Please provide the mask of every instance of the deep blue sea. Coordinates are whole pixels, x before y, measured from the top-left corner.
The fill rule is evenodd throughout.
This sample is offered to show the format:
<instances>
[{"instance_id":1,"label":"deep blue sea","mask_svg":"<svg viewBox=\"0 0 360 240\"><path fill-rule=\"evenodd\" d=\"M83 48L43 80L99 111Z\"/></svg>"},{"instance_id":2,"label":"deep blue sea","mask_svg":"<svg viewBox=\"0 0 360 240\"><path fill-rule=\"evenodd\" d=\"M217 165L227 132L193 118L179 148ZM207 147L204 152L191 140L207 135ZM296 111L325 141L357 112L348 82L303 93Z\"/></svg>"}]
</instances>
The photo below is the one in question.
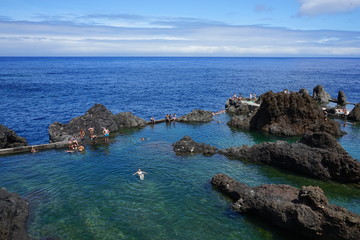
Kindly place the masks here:
<instances>
[{"instance_id":1,"label":"deep blue sea","mask_svg":"<svg viewBox=\"0 0 360 240\"><path fill-rule=\"evenodd\" d=\"M279 138L258 133L231 130L226 124L230 117L223 113L215 117L216 121L206 124L162 124L137 130L125 130L113 135L109 144L102 143L95 146L88 146L84 154L77 153L71 154L56 150L0 157L0 185L30 200L31 210L28 225L30 235L35 238L51 235L66 239L245 239L253 240L268 239L286 240L293 236L255 218L238 214L231 210L231 201L211 188L210 181L215 173L225 173L251 186L268 183L289 184L298 187L304 185L317 185L323 188L331 203L338 204L360 215L360 189L355 186L315 180L261 165L227 159L222 156L205 157L201 155L175 156L170 145L187 134L199 142L204 142L222 148L265 141L273 141ZM223 109L227 99L235 93L246 96L253 92L259 95L269 90L274 91L308 89L310 93L317 84L321 84L335 98L339 90L344 90L349 102L360 102L360 59L352 58L154 58L149 57L99 58L37 58L1 57L0 62L0 123L12 129L27 139L30 144L48 143L47 127L55 121L66 123L71 119L84 113L97 102L103 104L114 113L129 111L140 117L149 120L151 116L162 118L168 113L186 114L193 109L216 111ZM360 159L359 143L360 137L360 127L349 124L342 129L349 133L338 140L354 158ZM148 172L143 182L132 175L139 167Z\"/></svg>"}]
</instances>

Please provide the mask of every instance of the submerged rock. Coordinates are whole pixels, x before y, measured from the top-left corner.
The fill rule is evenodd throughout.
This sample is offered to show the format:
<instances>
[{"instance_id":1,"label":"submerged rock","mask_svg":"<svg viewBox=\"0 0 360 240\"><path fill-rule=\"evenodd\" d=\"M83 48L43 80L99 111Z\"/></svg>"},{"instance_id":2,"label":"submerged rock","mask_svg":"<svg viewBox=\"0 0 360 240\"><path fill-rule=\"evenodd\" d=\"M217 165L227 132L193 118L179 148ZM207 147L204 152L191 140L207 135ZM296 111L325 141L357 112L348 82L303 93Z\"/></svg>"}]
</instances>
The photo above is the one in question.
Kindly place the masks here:
<instances>
[{"instance_id":1,"label":"submerged rock","mask_svg":"<svg viewBox=\"0 0 360 240\"><path fill-rule=\"evenodd\" d=\"M325 117L323 110L321 108L313 98L306 94L294 93L296 92L286 93L281 92L277 93L270 91L261 96L262 103L258 111L251 117L250 124L250 129L255 130L260 130L269 133L279 135L292 136L315 132L326 132L335 136L340 136L344 134L340 129L339 123Z\"/></svg>"},{"instance_id":2,"label":"submerged rock","mask_svg":"<svg viewBox=\"0 0 360 240\"><path fill-rule=\"evenodd\" d=\"M355 106L350 112L347 117L349 120L356 121L360 121L360 103L357 103Z\"/></svg>"},{"instance_id":3,"label":"submerged rock","mask_svg":"<svg viewBox=\"0 0 360 240\"><path fill-rule=\"evenodd\" d=\"M324 86L318 85L313 89L313 98L319 102L320 103L330 103L328 102L332 99L331 98L330 94L325 91L323 87Z\"/></svg>"},{"instance_id":4,"label":"submerged rock","mask_svg":"<svg viewBox=\"0 0 360 240\"><path fill-rule=\"evenodd\" d=\"M208 122L212 121L213 117L213 113L211 111L197 110L193 110L192 112L182 116L177 119L177 121L182 122Z\"/></svg>"},{"instance_id":5,"label":"submerged rock","mask_svg":"<svg viewBox=\"0 0 360 240\"><path fill-rule=\"evenodd\" d=\"M316 133L304 137L296 143L291 144L284 141L266 142L247 147L247 145L220 150L219 153L231 158L243 160L247 160L270 165L283 169L289 170L304 175L326 180L332 180L347 183L360 183L360 162L350 156L332 136L326 133Z\"/></svg>"},{"instance_id":6,"label":"submerged rock","mask_svg":"<svg viewBox=\"0 0 360 240\"><path fill-rule=\"evenodd\" d=\"M120 113L115 115L110 111L103 105L99 104L96 104L91 108L83 115L72 119L68 124L64 124L57 122L55 122L49 126L48 130L50 138L50 142L57 142L66 140L66 139L75 135L78 136L81 129L87 131L90 127L94 128L96 135L101 135L104 128L108 128L111 132L115 132L122 128L141 127L146 126L146 121L133 115L132 113Z\"/></svg>"},{"instance_id":7,"label":"submerged rock","mask_svg":"<svg viewBox=\"0 0 360 240\"><path fill-rule=\"evenodd\" d=\"M309 186L298 189L288 185L263 185L256 187L251 187L237 181L224 174L217 174L212 179L212 185L221 192L227 195L234 201L233 208L237 212L254 215L276 225L284 230L293 232L301 235L308 239L317 240L357 240L360 235L360 216L349 211L341 207L329 204L327 199L322 190L318 187Z\"/></svg>"},{"instance_id":8,"label":"submerged rock","mask_svg":"<svg viewBox=\"0 0 360 240\"><path fill-rule=\"evenodd\" d=\"M17 135L14 131L10 129L5 126L0 124L0 149L5 148L11 148L15 147L26 146L28 145L26 139Z\"/></svg>"},{"instance_id":9,"label":"submerged rock","mask_svg":"<svg viewBox=\"0 0 360 240\"><path fill-rule=\"evenodd\" d=\"M28 216L29 211L29 207L28 203L17 194L8 192L5 188L0 188L0 239L7 240L25 240L30 239L26 232L26 220Z\"/></svg>"},{"instance_id":10,"label":"submerged rock","mask_svg":"<svg viewBox=\"0 0 360 240\"><path fill-rule=\"evenodd\" d=\"M173 144L173 150L178 154L186 154L201 153L205 155L212 155L216 153L217 149L217 148L211 146L203 143L196 143L191 137L187 136L185 136L180 140Z\"/></svg>"}]
</instances>

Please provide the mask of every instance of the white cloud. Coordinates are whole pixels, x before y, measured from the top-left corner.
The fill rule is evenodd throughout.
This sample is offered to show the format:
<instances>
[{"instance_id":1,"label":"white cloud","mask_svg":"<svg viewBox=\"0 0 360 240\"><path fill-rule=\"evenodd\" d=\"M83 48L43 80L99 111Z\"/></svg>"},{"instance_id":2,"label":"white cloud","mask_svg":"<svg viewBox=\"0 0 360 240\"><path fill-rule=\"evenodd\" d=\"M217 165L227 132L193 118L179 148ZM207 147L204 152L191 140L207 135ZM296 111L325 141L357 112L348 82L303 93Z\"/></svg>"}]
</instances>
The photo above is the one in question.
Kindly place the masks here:
<instances>
[{"instance_id":1,"label":"white cloud","mask_svg":"<svg viewBox=\"0 0 360 240\"><path fill-rule=\"evenodd\" d=\"M305 31L259 26L237 26L197 21L193 26L186 18L182 23L180 19L164 19L163 21L171 24L174 28L155 28L121 27L92 25L88 24L82 25L63 22L50 22L0 21L0 55L5 56L128 56L254 56L360 56L360 31Z\"/></svg>"},{"instance_id":2,"label":"white cloud","mask_svg":"<svg viewBox=\"0 0 360 240\"><path fill-rule=\"evenodd\" d=\"M325 14L331 14L343 12L347 12L359 7L360 7L360 0L298 0L301 4L300 11L299 9L299 14L302 16L313 16Z\"/></svg>"}]
</instances>

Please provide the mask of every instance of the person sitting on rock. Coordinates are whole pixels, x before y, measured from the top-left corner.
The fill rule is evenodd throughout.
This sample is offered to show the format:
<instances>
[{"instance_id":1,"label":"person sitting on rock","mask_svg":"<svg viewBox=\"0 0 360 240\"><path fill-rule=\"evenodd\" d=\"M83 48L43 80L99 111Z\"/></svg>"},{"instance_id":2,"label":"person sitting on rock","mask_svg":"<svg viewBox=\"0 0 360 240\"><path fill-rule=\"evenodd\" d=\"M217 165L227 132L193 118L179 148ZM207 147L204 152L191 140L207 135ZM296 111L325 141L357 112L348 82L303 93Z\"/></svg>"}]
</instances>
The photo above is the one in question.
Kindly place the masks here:
<instances>
[{"instance_id":1,"label":"person sitting on rock","mask_svg":"<svg viewBox=\"0 0 360 240\"><path fill-rule=\"evenodd\" d=\"M39 152L38 151L38 149L34 146L32 146L30 151L33 153Z\"/></svg>"},{"instance_id":2,"label":"person sitting on rock","mask_svg":"<svg viewBox=\"0 0 360 240\"><path fill-rule=\"evenodd\" d=\"M150 119L151 123L154 124L155 124L155 121L153 115Z\"/></svg>"},{"instance_id":3,"label":"person sitting on rock","mask_svg":"<svg viewBox=\"0 0 360 240\"><path fill-rule=\"evenodd\" d=\"M176 121L176 113L174 113L172 117L172 120L175 121Z\"/></svg>"}]
</instances>

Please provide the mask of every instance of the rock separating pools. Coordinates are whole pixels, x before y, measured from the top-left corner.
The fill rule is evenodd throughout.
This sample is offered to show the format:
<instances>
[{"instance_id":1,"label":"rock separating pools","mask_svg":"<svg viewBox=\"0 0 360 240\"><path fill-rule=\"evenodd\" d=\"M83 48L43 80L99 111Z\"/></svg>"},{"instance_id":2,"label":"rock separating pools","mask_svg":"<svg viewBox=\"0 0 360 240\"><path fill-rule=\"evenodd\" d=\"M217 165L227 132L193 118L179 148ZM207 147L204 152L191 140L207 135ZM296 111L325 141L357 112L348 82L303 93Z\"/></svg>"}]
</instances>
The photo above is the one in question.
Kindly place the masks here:
<instances>
[{"instance_id":1,"label":"rock separating pools","mask_svg":"<svg viewBox=\"0 0 360 240\"><path fill-rule=\"evenodd\" d=\"M360 103L357 103L355 106L350 112L347 118L350 120L355 121L360 121Z\"/></svg>"},{"instance_id":2,"label":"rock separating pools","mask_svg":"<svg viewBox=\"0 0 360 240\"><path fill-rule=\"evenodd\" d=\"M284 141L269 142L265 142L251 146L246 145L218 150L214 147L204 144L199 144L195 142L188 136L173 144L173 148L176 153L202 153L205 155L212 155L216 153L222 154L232 159L236 159L271 165L278 168L288 170L298 174L326 180L331 180L344 183L360 183L360 162L352 158L330 134L324 133L313 133L315 134L305 136L297 142L291 144Z\"/></svg>"},{"instance_id":3,"label":"rock separating pools","mask_svg":"<svg viewBox=\"0 0 360 240\"><path fill-rule=\"evenodd\" d=\"M211 111L199 110L193 110L193 111L189 113L178 118L177 121L182 122L189 122L187 123L196 122L209 122L213 120L213 114Z\"/></svg>"},{"instance_id":4,"label":"rock separating pools","mask_svg":"<svg viewBox=\"0 0 360 240\"><path fill-rule=\"evenodd\" d=\"M243 214L250 214L262 219L285 230L302 236L308 239L317 240L357 240L360 235L360 216L349 211L341 207L329 204L327 199L322 190L318 187L309 186L298 189L288 185L263 185L255 187L251 187L237 181L224 174L218 174L213 177L211 182L214 188L227 195L234 201L233 208L236 211Z\"/></svg>"},{"instance_id":5,"label":"rock separating pools","mask_svg":"<svg viewBox=\"0 0 360 240\"><path fill-rule=\"evenodd\" d=\"M87 131L88 128L93 127L96 135L101 135L104 128L108 128L111 132L115 132L123 128L138 128L143 127L147 125L146 121L136 116L129 112L124 113L120 113L115 115L110 111L103 105L99 104L95 104L94 106L87 111L85 115L80 116L73 119L67 124L63 124L58 122L55 122L49 126L48 130L50 138L50 142L57 142L66 140L68 138L79 134L80 129Z\"/></svg>"},{"instance_id":6,"label":"rock separating pools","mask_svg":"<svg viewBox=\"0 0 360 240\"><path fill-rule=\"evenodd\" d=\"M173 149L176 153L180 155L185 154L192 154L201 153L205 155L213 155L217 152L217 148L211 146L203 143L196 143L191 137L187 136L186 136L177 142L173 144Z\"/></svg>"},{"instance_id":7,"label":"rock separating pools","mask_svg":"<svg viewBox=\"0 0 360 240\"><path fill-rule=\"evenodd\" d=\"M25 138L19 136L12 130L3 125L0 124L0 149L7 148L11 148L23 146L27 146L27 142Z\"/></svg>"},{"instance_id":8,"label":"rock separating pools","mask_svg":"<svg viewBox=\"0 0 360 240\"><path fill-rule=\"evenodd\" d=\"M26 240L30 239L26 232L26 220L28 216L29 211L29 207L28 203L17 194L8 192L5 188L0 188L0 239L5 240Z\"/></svg>"}]
</instances>

